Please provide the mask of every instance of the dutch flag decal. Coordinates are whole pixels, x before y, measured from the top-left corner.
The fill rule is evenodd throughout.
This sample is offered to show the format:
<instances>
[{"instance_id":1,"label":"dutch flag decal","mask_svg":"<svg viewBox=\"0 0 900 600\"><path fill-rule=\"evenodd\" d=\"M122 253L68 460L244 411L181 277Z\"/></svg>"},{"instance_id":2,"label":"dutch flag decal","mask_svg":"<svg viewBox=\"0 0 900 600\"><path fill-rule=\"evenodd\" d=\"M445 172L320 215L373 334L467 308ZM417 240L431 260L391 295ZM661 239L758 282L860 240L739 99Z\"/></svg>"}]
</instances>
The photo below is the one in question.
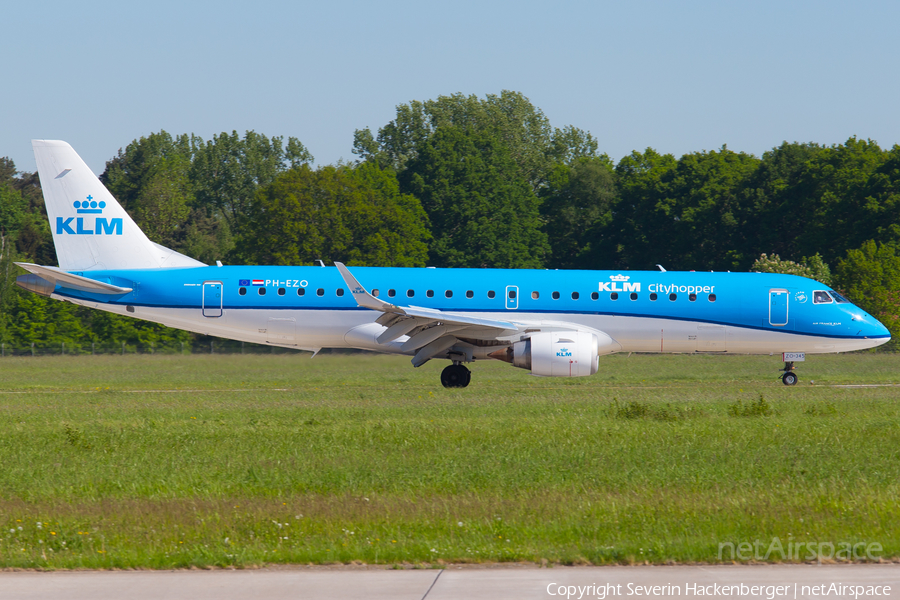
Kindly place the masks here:
<instances>
[{"instance_id":1,"label":"dutch flag decal","mask_svg":"<svg viewBox=\"0 0 900 600\"><path fill-rule=\"evenodd\" d=\"M264 280L260 279L253 279L252 281L252 285L255 286L263 286L264 284Z\"/></svg>"}]
</instances>

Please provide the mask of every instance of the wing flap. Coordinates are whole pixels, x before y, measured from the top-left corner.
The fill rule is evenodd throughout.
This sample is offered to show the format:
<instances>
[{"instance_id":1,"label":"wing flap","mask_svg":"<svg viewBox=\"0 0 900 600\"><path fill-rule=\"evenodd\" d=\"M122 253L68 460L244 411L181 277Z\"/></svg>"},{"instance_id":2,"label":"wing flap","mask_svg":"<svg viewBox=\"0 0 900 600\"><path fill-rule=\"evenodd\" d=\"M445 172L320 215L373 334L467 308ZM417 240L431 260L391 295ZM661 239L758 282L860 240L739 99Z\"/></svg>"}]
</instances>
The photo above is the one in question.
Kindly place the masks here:
<instances>
[{"instance_id":1,"label":"wing flap","mask_svg":"<svg viewBox=\"0 0 900 600\"><path fill-rule=\"evenodd\" d=\"M380 344L388 343L408 334L414 329L419 326L418 321L414 318L410 318L408 319L402 319L391 325L381 334L376 338L376 342Z\"/></svg>"}]
</instances>

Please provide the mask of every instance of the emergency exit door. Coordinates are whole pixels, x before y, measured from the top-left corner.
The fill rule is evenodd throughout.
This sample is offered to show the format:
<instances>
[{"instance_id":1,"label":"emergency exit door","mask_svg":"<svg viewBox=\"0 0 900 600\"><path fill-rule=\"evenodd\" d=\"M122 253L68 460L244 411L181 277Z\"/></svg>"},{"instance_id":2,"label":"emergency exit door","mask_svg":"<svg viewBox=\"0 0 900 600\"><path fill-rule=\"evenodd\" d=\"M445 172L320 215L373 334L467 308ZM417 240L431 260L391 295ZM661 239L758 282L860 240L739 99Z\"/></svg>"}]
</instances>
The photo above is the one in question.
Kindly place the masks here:
<instances>
[{"instance_id":1,"label":"emergency exit door","mask_svg":"<svg viewBox=\"0 0 900 600\"><path fill-rule=\"evenodd\" d=\"M518 286L506 286L506 309L514 310L518 308Z\"/></svg>"}]
</instances>

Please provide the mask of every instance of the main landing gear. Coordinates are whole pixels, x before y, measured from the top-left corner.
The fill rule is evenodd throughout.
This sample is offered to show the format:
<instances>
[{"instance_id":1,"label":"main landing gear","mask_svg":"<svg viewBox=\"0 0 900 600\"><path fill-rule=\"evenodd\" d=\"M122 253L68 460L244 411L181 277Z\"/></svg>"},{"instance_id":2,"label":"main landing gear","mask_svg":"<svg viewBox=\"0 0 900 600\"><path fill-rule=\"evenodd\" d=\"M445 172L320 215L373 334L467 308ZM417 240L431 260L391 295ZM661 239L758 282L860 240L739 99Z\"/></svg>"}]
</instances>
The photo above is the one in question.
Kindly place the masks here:
<instances>
[{"instance_id":1,"label":"main landing gear","mask_svg":"<svg viewBox=\"0 0 900 600\"><path fill-rule=\"evenodd\" d=\"M784 366L782 380L783 384L787 386L792 386L797 383L798 379L797 375L793 372L795 368L793 361L787 361Z\"/></svg>"},{"instance_id":2,"label":"main landing gear","mask_svg":"<svg viewBox=\"0 0 900 600\"><path fill-rule=\"evenodd\" d=\"M446 388L463 388L469 385L471 378L471 371L463 365L458 363L454 363L446 367L441 374L441 383Z\"/></svg>"}]
</instances>

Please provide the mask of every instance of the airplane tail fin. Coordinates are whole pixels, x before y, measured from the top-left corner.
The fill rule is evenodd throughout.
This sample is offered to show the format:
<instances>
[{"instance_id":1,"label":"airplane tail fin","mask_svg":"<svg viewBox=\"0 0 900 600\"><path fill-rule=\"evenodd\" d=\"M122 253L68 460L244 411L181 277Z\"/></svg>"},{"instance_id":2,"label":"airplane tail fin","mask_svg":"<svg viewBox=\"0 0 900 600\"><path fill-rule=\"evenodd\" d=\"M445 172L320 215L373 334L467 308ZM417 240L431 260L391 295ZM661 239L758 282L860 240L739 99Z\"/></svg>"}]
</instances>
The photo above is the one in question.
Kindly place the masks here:
<instances>
[{"instance_id":1,"label":"airplane tail fin","mask_svg":"<svg viewBox=\"0 0 900 600\"><path fill-rule=\"evenodd\" d=\"M204 266L204 264L152 242L147 237L67 142L49 140L32 140L44 198L60 268L66 271L84 271L110 269L127 269L187 266Z\"/></svg>"}]
</instances>

